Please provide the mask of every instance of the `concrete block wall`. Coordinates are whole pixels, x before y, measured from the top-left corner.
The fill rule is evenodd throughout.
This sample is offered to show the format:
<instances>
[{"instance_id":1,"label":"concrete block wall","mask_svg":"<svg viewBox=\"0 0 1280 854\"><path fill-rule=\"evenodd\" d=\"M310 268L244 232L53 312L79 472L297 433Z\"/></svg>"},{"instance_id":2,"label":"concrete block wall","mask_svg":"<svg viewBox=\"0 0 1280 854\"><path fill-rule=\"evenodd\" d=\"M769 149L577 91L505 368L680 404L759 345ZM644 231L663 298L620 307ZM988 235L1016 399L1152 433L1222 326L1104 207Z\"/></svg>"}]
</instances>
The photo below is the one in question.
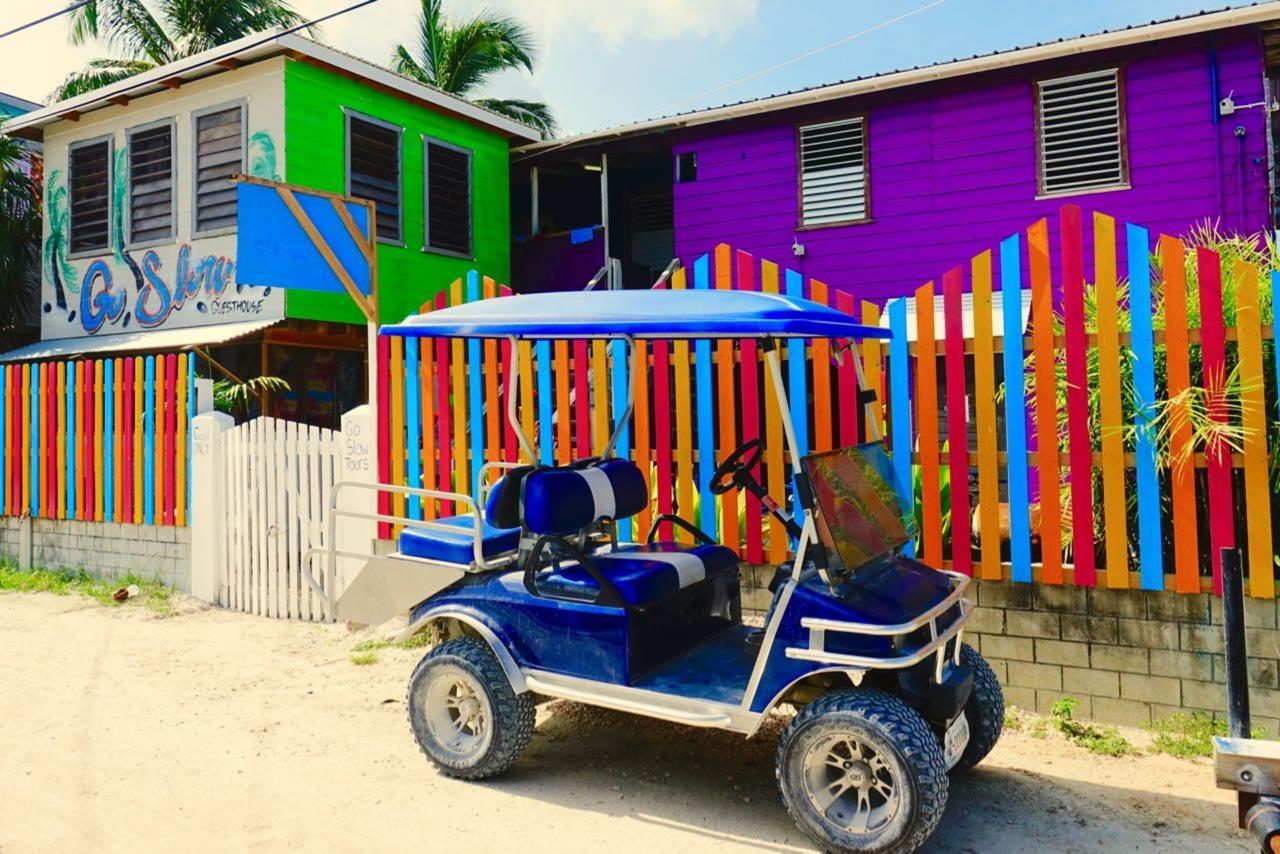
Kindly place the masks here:
<instances>
[{"instance_id":1,"label":"concrete block wall","mask_svg":"<svg viewBox=\"0 0 1280 854\"><path fill-rule=\"evenodd\" d=\"M53 569L83 569L98 578L115 579L130 573L148 579L157 579L184 592L190 591L190 531L187 527L159 526L39 519L29 520L6 517L0 520L0 555L32 566ZM30 525L30 553L25 555L22 530L24 525Z\"/></svg>"},{"instance_id":2,"label":"concrete block wall","mask_svg":"<svg viewBox=\"0 0 1280 854\"><path fill-rule=\"evenodd\" d=\"M987 658L1002 683L1007 704L1044 714L1063 696L1077 699L1076 715L1107 723L1140 725L1181 712L1201 712L1225 718L1226 703L1221 600L1213 596L1150 591L1096 589L973 581L968 597L977 603L964 637ZM1276 601L1245 599L1249 674L1253 722L1273 736L1280 734L1280 630ZM771 598L764 586L773 575L773 567L743 567L743 607L748 614L762 616Z\"/></svg>"}]
</instances>

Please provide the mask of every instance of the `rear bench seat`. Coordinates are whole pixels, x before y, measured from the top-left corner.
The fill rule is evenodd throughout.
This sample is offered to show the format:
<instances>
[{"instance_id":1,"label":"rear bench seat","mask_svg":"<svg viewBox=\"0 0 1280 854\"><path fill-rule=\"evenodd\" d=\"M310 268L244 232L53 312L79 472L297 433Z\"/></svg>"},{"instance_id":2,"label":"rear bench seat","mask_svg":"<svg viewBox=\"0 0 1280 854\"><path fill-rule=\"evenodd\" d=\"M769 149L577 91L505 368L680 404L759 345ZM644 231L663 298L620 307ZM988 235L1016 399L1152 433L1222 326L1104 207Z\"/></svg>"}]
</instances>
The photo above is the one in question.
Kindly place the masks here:
<instances>
[{"instance_id":1,"label":"rear bench seat","mask_svg":"<svg viewBox=\"0 0 1280 854\"><path fill-rule=\"evenodd\" d=\"M519 481L532 471L532 467L520 467L511 470L496 482L488 495L481 524L482 554L488 560L513 551L518 548L520 535L519 508ZM467 565L474 561L474 524L471 513L437 519L436 523L456 528L457 532L421 527L405 527L399 538L399 550L403 555L435 561Z\"/></svg>"},{"instance_id":2,"label":"rear bench seat","mask_svg":"<svg viewBox=\"0 0 1280 854\"><path fill-rule=\"evenodd\" d=\"M614 458L577 469L566 468L540 469L530 474L524 486L524 515L526 527L533 533L570 536L602 519L629 519L648 505L648 491L644 476L633 462ZM718 544L687 546L670 542L623 545L616 550L604 548L590 554L593 563L628 605L645 607L700 582L737 571L738 559L731 550ZM564 560L559 566L541 570L536 579L538 590L545 595L591 601L599 592L599 585L580 565Z\"/></svg>"}]
</instances>

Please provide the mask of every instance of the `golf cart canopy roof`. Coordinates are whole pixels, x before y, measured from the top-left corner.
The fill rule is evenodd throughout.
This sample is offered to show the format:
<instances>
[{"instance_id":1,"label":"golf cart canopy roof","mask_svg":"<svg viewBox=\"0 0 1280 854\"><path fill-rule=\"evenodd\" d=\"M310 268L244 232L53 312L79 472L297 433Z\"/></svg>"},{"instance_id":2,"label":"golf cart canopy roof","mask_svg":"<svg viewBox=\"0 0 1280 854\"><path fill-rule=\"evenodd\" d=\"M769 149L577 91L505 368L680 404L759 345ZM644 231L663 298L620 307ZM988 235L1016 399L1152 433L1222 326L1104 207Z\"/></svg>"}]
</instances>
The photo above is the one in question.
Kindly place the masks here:
<instances>
[{"instance_id":1,"label":"golf cart canopy roof","mask_svg":"<svg viewBox=\"0 0 1280 854\"><path fill-rule=\"evenodd\" d=\"M401 323L382 327L382 333L418 337L548 339L571 338L704 339L745 338L828 338L855 339L892 337L887 329L860 324L848 315L809 300L770 293L718 290L648 290L640 291L597 291L533 294L488 299L408 317Z\"/></svg>"}]
</instances>

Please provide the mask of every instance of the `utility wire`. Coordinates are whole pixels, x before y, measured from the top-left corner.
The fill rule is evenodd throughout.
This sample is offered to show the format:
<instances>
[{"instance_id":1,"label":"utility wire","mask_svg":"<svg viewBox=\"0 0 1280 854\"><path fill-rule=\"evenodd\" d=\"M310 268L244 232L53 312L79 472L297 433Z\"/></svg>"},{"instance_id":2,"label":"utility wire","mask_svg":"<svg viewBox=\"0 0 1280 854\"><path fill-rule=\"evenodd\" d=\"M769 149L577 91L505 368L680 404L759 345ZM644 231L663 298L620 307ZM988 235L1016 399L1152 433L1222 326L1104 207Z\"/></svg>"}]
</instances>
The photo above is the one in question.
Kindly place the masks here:
<instances>
[{"instance_id":1,"label":"utility wire","mask_svg":"<svg viewBox=\"0 0 1280 854\"><path fill-rule=\"evenodd\" d=\"M875 32L922 13L942 4L946 0L931 0L931 2L852 34L789 59L709 90L680 100L659 111L659 115L666 113L680 105L697 100L772 72L858 38ZM513 159L513 164L535 157L539 157L573 143L571 138L556 145Z\"/></svg>"},{"instance_id":2,"label":"utility wire","mask_svg":"<svg viewBox=\"0 0 1280 854\"><path fill-rule=\"evenodd\" d=\"M69 13L88 4L94 0L80 0L71 5L19 26L4 32L0 34L0 40L65 14Z\"/></svg>"},{"instance_id":3,"label":"utility wire","mask_svg":"<svg viewBox=\"0 0 1280 854\"><path fill-rule=\"evenodd\" d=\"M933 0L931 2L857 32L784 61L747 75L738 79L677 101L658 111L660 113L666 113L678 106L701 99L721 91L735 87L743 83L770 73L828 50L920 14L942 4L946 0Z\"/></svg>"}]
</instances>

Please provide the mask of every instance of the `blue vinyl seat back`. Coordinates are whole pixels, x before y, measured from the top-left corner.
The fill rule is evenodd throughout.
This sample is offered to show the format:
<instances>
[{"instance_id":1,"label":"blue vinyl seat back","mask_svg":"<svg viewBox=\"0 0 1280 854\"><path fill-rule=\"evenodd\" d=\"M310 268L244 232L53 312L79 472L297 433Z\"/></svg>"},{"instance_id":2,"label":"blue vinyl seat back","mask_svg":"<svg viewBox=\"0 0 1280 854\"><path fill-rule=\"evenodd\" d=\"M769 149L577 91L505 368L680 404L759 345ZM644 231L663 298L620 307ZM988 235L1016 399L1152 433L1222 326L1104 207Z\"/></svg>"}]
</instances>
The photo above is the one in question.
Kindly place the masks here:
<instances>
[{"instance_id":1,"label":"blue vinyl seat back","mask_svg":"<svg viewBox=\"0 0 1280 854\"><path fill-rule=\"evenodd\" d=\"M457 531L422 527L405 527L399 538L399 549L402 554L413 557L457 564L470 564L474 559L474 522L470 513L435 520L433 524L442 524ZM484 517L481 523L481 544L483 557L490 559L518 548L520 535L519 522L513 527L502 527L503 505L510 496L509 491L513 489L513 478L509 475L500 478L490 491L486 501Z\"/></svg>"},{"instance_id":2,"label":"blue vinyl seat back","mask_svg":"<svg viewBox=\"0 0 1280 854\"><path fill-rule=\"evenodd\" d=\"M522 507L525 527L533 534L571 535L605 518L616 520L628 518L641 511L648 502L648 489L644 476L634 462L612 458L578 468L542 468L530 472L524 480Z\"/></svg>"},{"instance_id":3,"label":"blue vinyl seat back","mask_svg":"<svg viewBox=\"0 0 1280 854\"><path fill-rule=\"evenodd\" d=\"M735 554L725 546L701 544L690 546L667 542L623 546L615 551L602 551L591 554L592 562L617 590L624 602L635 607L646 607L692 585L736 572L738 560ZM590 601L599 593L599 587L596 581L576 563L542 573L538 579L539 589L550 595Z\"/></svg>"}]
</instances>

